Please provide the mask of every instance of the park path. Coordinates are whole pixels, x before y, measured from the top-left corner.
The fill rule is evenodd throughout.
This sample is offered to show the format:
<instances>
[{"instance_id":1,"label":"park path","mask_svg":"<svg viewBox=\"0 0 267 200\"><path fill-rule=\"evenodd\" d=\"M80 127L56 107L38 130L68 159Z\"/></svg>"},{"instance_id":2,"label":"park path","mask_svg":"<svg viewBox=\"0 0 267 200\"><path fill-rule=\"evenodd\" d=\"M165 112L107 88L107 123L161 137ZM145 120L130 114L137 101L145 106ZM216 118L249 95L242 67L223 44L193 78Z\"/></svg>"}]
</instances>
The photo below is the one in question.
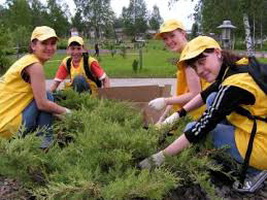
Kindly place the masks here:
<instances>
[{"instance_id":1,"label":"park path","mask_svg":"<svg viewBox=\"0 0 267 200\"><path fill-rule=\"evenodd\" d=\"M111 78L111 87L130 86L134 86L153 85L157 85L162 86L167 85L171 85L171 94L174 95L176 88L176 79L174 78ZM46 80L46 87L49 88L52 82L52 80ZM63 84L62 85L61 83L60 88L62 88Z\"/></svg>"}]
</instances>

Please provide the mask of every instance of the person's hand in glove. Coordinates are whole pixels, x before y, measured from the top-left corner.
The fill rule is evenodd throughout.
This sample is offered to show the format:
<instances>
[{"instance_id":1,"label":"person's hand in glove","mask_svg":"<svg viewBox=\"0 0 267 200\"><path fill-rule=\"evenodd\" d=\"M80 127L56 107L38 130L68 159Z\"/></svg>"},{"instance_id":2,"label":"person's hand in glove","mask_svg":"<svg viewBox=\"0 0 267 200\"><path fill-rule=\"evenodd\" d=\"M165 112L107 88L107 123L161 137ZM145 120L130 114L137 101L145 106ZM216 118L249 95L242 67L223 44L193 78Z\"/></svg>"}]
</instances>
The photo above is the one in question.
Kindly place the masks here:
<instances>
[{"instance_id":1,"label":"person's hand in glove","mask_svg":"<svg viewBox=\"0 0 267 200\"><path fill-rule=\"evenodd\" d=\"M166 103L166 99L162 97L161 98L157 98L153 100L151 100L148 104L150 107L156 110L160 110L164 108L164 106L165 108L167 104Z\"/></svg>"},{"instance_id":2,"label":"person's hand in glove","mask_svg":"<svg viewBox=\"0 0 267 200\"><path fill-rule=\"evenodd\" d=\"M180 117L178 112L174 112L172 115L165 119L162 123L162 125L173 125L175 121L177 121Z\"/></svg>"},{"instance_id":3,"label":"person's hand in glove","mask_svg":"<svg viewBox=\"0 0 267 200\"><path fill-rule=\"evenodd\" d=\"M165 157L163 153L163 151L159 151L161 152L156 153L140 162L138 165L141 169L151 169L153 167L159 166L165 161Z\"/></svg>"},{"instance_id":4,"label":"person's hand in glove","mask_svg":"<svg viewBox=\"0 0 267 200\"><path fill-rule=\"evenodd\" d=\"M65 112L61 114L55 114L54 112L53 116L61 120L63 120L66 115L70 115L72 112L70 109L66 108L65 107Z\"/></svg>"}]
</instances>

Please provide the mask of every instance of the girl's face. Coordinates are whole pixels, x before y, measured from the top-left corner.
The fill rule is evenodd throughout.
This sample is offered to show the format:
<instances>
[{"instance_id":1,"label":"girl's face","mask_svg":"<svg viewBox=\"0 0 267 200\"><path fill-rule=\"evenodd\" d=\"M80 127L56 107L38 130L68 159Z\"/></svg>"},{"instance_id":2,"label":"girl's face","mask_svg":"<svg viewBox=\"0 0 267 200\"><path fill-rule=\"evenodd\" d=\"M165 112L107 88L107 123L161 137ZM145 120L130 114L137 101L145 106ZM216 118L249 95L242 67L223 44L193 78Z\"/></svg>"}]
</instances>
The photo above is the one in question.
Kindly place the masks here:
<instances>
[{"instance_id":1,"label":"girl's face","mask_svg":"<svg viewBox=\"0 0 267 200\"><path fill-rule=\"evenodd\" d=\"M187 42L186 35L186 33L184 31L177 29L170 32L168 32L162 33L162 38L166 46L172 51L176 52L181 53L183 49Z\"/></svg>"},{"instance_id":2,"label":"girl's face","mask_svg":"<svg viewBox=\"0 0 267 200\"><path fill-rule=\"evenodd\" d=\"M193 67L197 73L199 77L203 78L204 79L209 82L213 82L217 77L220 71L222 63L222 57L221 52L219 49L215 49L212 53L206 53L204 52L205 57L198 59L193 65Z\"/></svg>"},{"instance_id":3,"label":"girl's face","mask_svg":"<svg viewBox=\"0 0 267 200\"><path fill-rule=\"evenodd\" d=\"M31 43L31 47L33 51L33 53L37 56L39 60L43 63L52 58L52 57L55 53L57 48L56 43L57 45L57 38L49 38L49 39L42 41L37 40L37 41Z\"/></svg>"},{"instance_id":4,"label":"girl's face","mask_svg":"<svg viewBox=\"0 0 267 200\"><path fill-rule=\"evenodd\" d=\"M72 45L68 47L67 51L68 55L70 55L72 57L72 61L75 63L81 62L79 61L81 60L84 50L83 46L79 45Z\"/></svg>"}]
</instances>

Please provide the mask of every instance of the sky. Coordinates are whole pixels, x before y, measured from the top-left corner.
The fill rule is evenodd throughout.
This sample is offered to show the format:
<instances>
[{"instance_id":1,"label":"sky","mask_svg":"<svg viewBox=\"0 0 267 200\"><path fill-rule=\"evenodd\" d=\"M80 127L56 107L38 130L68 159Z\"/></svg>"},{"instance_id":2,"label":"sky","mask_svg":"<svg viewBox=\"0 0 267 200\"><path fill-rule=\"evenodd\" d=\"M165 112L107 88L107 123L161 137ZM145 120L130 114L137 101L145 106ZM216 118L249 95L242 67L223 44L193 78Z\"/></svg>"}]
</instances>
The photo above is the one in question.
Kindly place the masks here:
<instances>
[{"instance_id":1,"label":"sky","mask_svg":"<svg viewBox=\"0 0 267 200\"><path fill-rule=\"evenodd\" d=\"M174 3L171 9L168 8L168 1L170 0L145 0L145 1L147 5L147 10L151 12L152 12L154 4L158 6L160 11L160 15L162 16L163 20L172 19L177 19L183 22L187 30L190 30L194 21L193 20L192 16L195 7L196 1L186 0L179 0L178 2ZM128 7L129 5L129 0L111 0L111 6L118 18L120 16L123 6ZM75 7L75 6L72 0L64 0L69 6L72 13L74 13ZM5 0L0 0L0 4L4 4ZM41 0L42 2L46 2L45 0Z\"/></svg>"},{"instance_id":2,"label":"sky","mask_svg":"<svg viewBox=\"0 0 267 200\"><path fill-rule=\"evenodd\" d=\"M174 3L171 9L168 8L168 1L170 0L145 0L145 1L147 5L147 11L148 9L151 13L155 4L159 7L161 17L165 20L170 19L177 19L183 22L187 30L190 30L194 21L193 22L192 14L194 13L194 9L196 4L196 1L192 2L191 0L179 0L178 2ZM129 5L129 0L111 0L111 6L114 11L117 15L118 17L121 13L122 9L123 6L128 7Z\"/></svg>"}]
</instances>

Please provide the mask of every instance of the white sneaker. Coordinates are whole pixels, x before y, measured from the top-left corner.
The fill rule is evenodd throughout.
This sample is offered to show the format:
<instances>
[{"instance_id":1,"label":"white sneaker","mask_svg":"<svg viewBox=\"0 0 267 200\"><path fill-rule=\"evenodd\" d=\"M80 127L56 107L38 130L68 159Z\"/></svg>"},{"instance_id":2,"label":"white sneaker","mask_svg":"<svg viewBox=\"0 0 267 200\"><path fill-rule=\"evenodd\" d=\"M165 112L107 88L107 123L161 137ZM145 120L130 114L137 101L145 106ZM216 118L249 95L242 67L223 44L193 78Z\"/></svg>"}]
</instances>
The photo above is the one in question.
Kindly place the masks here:
<instances>
[{"instance_id":1,"label":"white sneaker","mask_svg":"<svg viewBox=\"0 0 267 200\"><path fill-rule=\"evenodd\" d=\"M267 176L267 171L263 171L258 174L254 176L247 176L247 178L245 180L243 186L239 181L235 181L233 185L233 189L239 192L243 192L244 193L246 192L251 193L255 192L255 191L263 186L263 182L266 180Z\"/></svg>"}]
</instances>

